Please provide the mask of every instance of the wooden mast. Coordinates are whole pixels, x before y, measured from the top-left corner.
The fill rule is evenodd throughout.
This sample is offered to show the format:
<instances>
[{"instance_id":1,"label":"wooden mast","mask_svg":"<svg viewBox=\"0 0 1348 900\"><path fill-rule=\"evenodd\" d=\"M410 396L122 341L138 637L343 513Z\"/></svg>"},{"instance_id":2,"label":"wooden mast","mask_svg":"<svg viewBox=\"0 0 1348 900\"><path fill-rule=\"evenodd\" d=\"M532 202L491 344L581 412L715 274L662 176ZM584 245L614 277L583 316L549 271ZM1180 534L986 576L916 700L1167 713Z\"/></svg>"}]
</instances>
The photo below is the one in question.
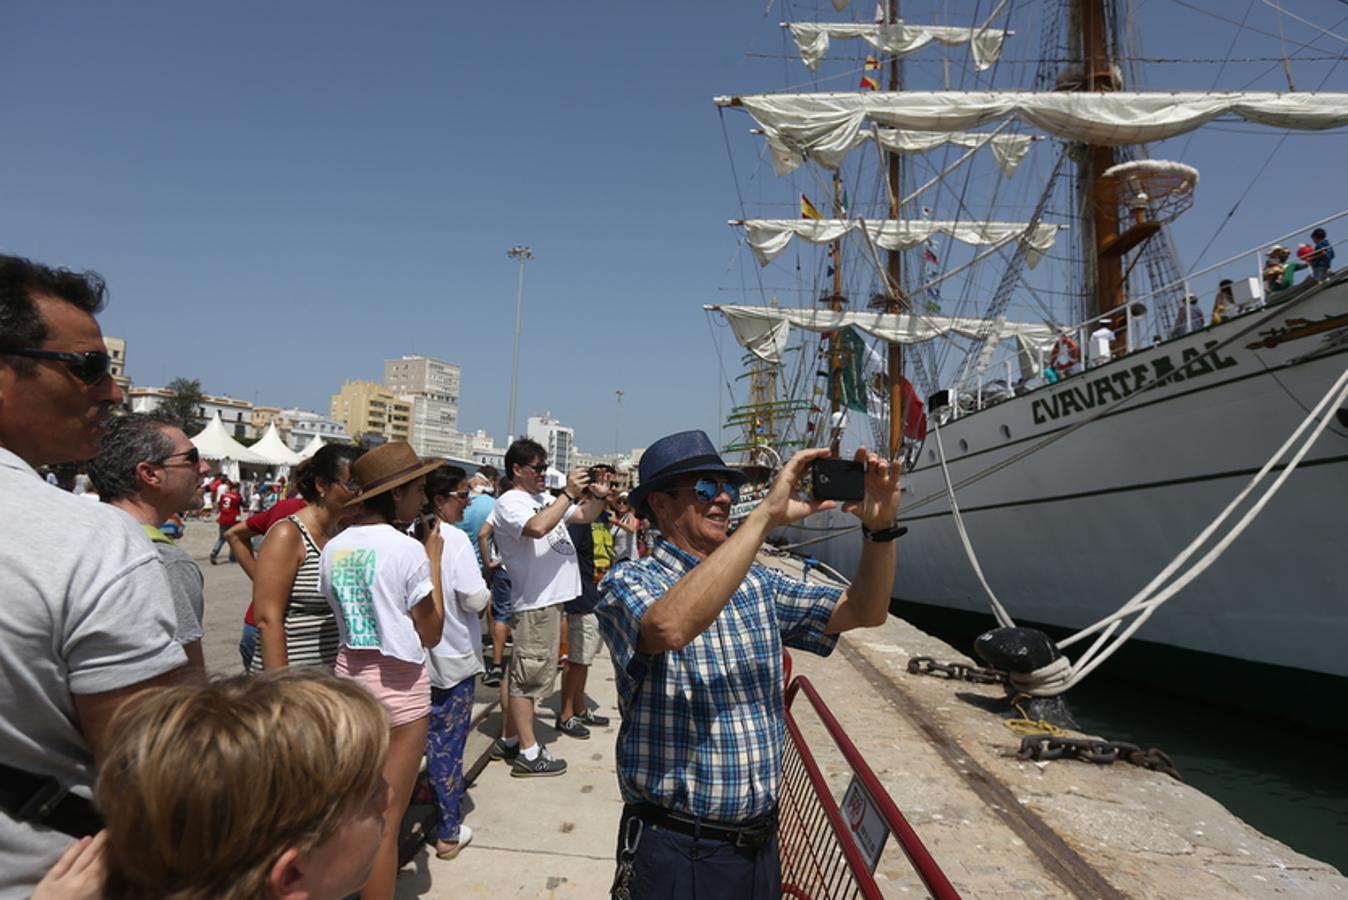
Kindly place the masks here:
<instances>
[{"instance_id":1,"label":"wooden mast","mask_svg":"<svg viewBox=\"0 0 1348 900\"><path fill-rule=\"evenodd\" d=\"M1121 306L1124 301L1123 268L1123 252L1130 248L1120 243L1118 205L1114 196L1101 181L1102 174L1116 163L1114 147L1088 144L1085 155L1088 161L1083 195L1088 201L1094 236L1095 291L1088 304L1088 314L1093 318ZM1104 0L1081 0L1078 7L1081 32L1082 76L1078 90L1098 92L1115 91L1117 87L1107 42Z\"/></svg>"},{"instance_id":2,"label":"wooden mast","mask_svg":"<svg viewBox=\"0 0 1348 900\"><path fill-rule=\"evenodd\" d=\"M902 374L903 368L902 345L896 342L889 342L887 348L887 369L890 414L886 457L896 460L902 451L903 426L906 412L903 407ZM888 289L885 293L884 312L896 315L909 307L901 288L902 258L900 251L889 251L887 255ZM890 210L890 219L900 219L900 158L897 152L889 151L887 155ZM897 92L902 87L899 61L896 55L890 59L888 91ZM893 24L899 21L898 0L888 0L887 23Z\"/></svg>"}]
</instances>

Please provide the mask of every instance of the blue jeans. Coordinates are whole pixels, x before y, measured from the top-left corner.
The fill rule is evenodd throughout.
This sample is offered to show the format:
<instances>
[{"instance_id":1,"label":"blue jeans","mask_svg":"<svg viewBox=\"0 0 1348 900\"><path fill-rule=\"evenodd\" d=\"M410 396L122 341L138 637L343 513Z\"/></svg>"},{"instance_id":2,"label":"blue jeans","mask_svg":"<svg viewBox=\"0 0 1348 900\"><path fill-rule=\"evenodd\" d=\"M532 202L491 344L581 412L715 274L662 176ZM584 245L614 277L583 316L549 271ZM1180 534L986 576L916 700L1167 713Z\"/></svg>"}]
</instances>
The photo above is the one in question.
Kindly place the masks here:
<instances>
[{"instance_id":1,"label":"blue jeans","mask_svg":"<svg viewBox=\"0 0 1348 900\"><path fill-rule=\"evenodd\" d=\"M494 570L494 575L491 582L491 601L492 619L509 623L512 615L511 592L512 588L509 574L503 566Z\"/></svg>"},{"instance_id":2,"label":"blue jeans","mask_svg":"<svg viewBox=\"0 0 1348 900\"><path fill-rule=\"evenodd\" d=\"M245 622L242 627L239 649L243 663L243 669L245 674L249 671L249 667L260 638L260 633L256 625L249 624Z\"/></svg>"},{"instance_id":3,"label":"blue jeans","mask_svg":"<svg viewBox=\"0 0 1348 900\"><path fill-rule=\"evenodd\" d=\"M436 836L440 841L453 842L458 840L461 817L461 803L465 788L462 765L465 746L471 718L476 679L475 675L448 689L432 687L426 749L427 771L434 795L438 821Z\"/></svg>"},{"instance_id":4,"label":"blue jeans","mask_svg":"<svg viewBox=\"0 0 1348 900\"><path fill-rule=\"evenodd\" d=\"M212 549L210 555L213 560L220 551L226 544L225 537L226 533L233 525L218 524L219 531L217 540ZM231 562L235 561L234 551L231 546L229 558Z\"/></svg>"},{"instance_id":5,"label":"blue jeans","mask_svg":"<svg viewBox=\"0 0 1348 900\"><path fill-rule=\"evenodd\" d=\"M761 846L737 846L732 842L700 838L643 823L632 863L631 896L651 900L737 900L747 898L774 900L782 896L782 880L778 842L775 834ZM618 857L622 861L624 837L629 831L629 822L633 817L630 807L625 807L619 828Z\"/></svg>"}]
</instances>

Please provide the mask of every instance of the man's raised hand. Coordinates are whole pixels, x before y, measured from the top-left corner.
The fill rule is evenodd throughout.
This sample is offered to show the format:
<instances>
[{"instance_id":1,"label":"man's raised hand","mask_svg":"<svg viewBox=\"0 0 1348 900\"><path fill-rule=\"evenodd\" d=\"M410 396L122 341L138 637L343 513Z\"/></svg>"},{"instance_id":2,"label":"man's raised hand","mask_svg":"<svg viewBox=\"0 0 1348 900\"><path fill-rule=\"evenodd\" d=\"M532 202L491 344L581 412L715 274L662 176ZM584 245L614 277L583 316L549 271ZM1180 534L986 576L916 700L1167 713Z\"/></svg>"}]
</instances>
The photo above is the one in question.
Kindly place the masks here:
<instances>
[{"instance_id":1,"label":"man's raised hand","mask_svg":"<svg viewBox=\"0 0 1348 900\"><path fill-rule=\"evenodd\" d=\"M850 501L843 506L843 510L858 517L864 526L873 531L889 528L896 522L901 496L900 480L902 465L896 461L892 463L862 447L857 450L854 460L865 465L863 498L859 501Z\"/></svg>"},{"instance_id":2,"label":"man's raised hand","mask_svg":"<svg viewBox=\"0 0 1348 900\"><path fill-rule=\"evenodd\" d=\"M768 494L759 507L769 519L769 530L797 521L814 513L834 508L837 504L831 500L818 501L797 496L799 486L813 461L830 456L829 448L815 448L799 451L790 458L778 474Z\"/></svg>"}]
</instances>

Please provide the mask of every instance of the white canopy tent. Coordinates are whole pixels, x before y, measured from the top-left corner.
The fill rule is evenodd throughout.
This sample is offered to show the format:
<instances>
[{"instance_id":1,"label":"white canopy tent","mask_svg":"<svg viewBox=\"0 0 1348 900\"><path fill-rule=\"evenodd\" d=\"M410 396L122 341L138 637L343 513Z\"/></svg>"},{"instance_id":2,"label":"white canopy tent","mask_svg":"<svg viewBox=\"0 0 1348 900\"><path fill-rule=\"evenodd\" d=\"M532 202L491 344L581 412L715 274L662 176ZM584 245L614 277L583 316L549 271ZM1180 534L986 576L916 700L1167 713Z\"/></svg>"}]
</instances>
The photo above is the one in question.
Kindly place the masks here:
<instances>
[{"instance_id":1,"label":"white canopy tent","mask_svg":"<svg viewBox=\"0 0 1348 900\"><path fill-rule=\"evenodd\" d=\"M193 444L199 451L202 457L210 461L221 463L220 470L233 480L239 481L239 464L262 466L273 465L270 461L251 449L241 444L228 434L218 412L217 412L202 431L191 438Z\"/></svg>"},{"instance_id":2,"label":"white canopy tent","mask_svg":"<svg viewBox=\"0 0 1348 900\"><path fill-rule=\"evenodd\" d=\"M300 455L291 450L281 439L274 421L268 427L262 438L255 443L250 449L255 453L265 458L269 464L277 467L277 474L288 474L290 467L298 464L301 460Z\"/></svg>"},{"instance_id":3,"label":"white canopy tent","mask_svg":"<svg viewBox=\"0 0 1348 900\"><path fill-rule=\"evenodd\" d=\"M322 447L328 444L320 435L315 434L302 450L297 454L301 460L308 459L318 452Z\"/></svg>"}]
</instances>

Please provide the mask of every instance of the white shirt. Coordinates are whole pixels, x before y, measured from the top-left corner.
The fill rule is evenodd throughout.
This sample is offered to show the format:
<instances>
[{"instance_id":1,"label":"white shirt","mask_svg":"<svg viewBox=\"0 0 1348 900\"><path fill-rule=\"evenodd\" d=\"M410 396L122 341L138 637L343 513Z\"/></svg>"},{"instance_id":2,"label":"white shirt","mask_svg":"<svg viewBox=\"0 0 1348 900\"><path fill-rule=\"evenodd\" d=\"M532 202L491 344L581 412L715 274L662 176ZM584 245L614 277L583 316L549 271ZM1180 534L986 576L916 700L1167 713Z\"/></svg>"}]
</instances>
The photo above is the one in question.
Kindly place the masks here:
<instances>
[{"instance_id":1,"label":"white shirt","mask_svg":"<svg viewBox=\"0 0 1348 900\"><path fill-rule=\"evenodd\" d=\"M486 605L489 597L472 545L466 533L454 525L441 522L439 528L444 541L441 568L445 608L444 624L441 641L429 652L428 665L431 682L435 687L449 689L484 670L479 614Z\"/></svg>"},{"instance_id":2,"label":"white shirt","mask_svg":"<svg viewBox=\"0 0 1348 900\"><path fill-rule=\"evenodd\" d=\"M414 663L425 661L424 649L410 616L410 610L432 592L427 553L420 543L387 524L351 526L330 540L324 547L320 562L320 586L336 616L342 646L352 649L375 649L388 656Z\"/></svg>"},{"instance_id":3,"label":"white shirt","mask_svg":"<svg viewBox=\"0 0 1348 900\"><path fill-rule=\"evenodd\" d=\"M495 541L511 579L512 609L518 613L566 602L581 594L580 571L575 549L564 522L578 514L574 506L545 537L534 539L523 536L523 527L537 513L554 501L548 493L530 494L514 488L500 497L487 520L493 525Z\"/></svg>"}]
</instances>

